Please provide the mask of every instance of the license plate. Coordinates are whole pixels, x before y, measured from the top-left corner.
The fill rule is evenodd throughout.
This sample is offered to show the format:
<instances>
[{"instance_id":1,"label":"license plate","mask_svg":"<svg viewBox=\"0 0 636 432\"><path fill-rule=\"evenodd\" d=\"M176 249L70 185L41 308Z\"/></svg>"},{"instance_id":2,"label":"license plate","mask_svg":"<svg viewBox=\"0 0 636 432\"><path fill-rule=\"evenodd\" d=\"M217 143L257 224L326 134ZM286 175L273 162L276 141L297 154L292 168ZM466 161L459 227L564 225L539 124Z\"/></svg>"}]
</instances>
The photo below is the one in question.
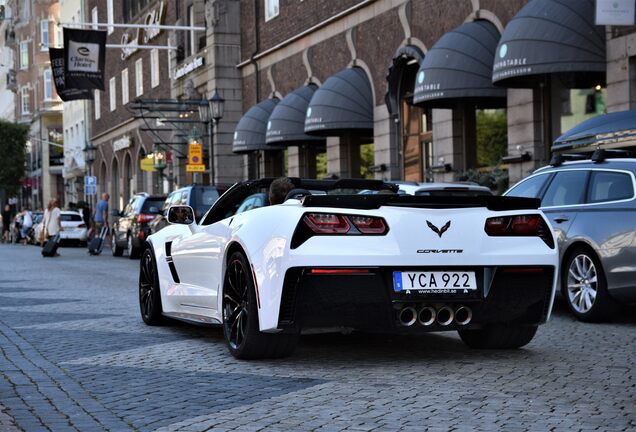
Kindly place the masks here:
<instances>
[{"instance_id":1,"label":"license plate","mask_svg":"<svg viewBox=\"0 0 636 432\"><path fill-rule=\"evenodd\" d=\"M469 293L477 290L477 285L475 272L469 271L420 271L416 272L394 272L394 291L399 292L407 292L414 291L418 293L454 294L463 293Z\"/></svg>"}]
</instances>

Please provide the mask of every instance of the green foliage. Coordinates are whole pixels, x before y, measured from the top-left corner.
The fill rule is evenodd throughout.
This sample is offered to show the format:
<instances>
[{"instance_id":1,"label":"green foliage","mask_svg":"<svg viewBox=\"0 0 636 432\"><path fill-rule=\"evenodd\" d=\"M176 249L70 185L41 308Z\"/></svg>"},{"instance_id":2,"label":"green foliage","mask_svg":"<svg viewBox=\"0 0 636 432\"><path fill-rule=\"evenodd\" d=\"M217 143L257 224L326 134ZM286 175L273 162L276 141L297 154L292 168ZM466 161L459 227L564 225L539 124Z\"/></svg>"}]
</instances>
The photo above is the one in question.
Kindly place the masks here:
<instances>
[{"instance_id":1,"label":"green foliage","mask_svg":"<svg viewBox=\"0 0 636 432\"><path fill-rule=\"evenodd\" d=\"M26 147L26 143L29 130L28 127L5 121L0 119L0 189L4 189L9 197L17 195L20 190L21 180L25 174Z\"/></svg>"},{"instance_id":2,"label":"green foliage","mask_svg":"<svg viewBox=\"0 0 636 432\"><path fill-rule=\"evenodd\" d=\"M505 111L501 110L478 110L476 116L477 162L479 166L493 166L501 163L501 158L507 154L507 120Z\"/></svg>"},{"instance_id":3,"label":"green foliage","mask_svg":"<svg viewBox=\"0 0 636 432\"><path fill-rule=\"evenodd\" d=\"M470 169L458 174L456 177L456 181L470 181L489 188L498 195L502 194L508 187L509 182L508 171L497 167L490 170L486 170Z\"/></svg>"},{"instance_id":4,"label":"green foliage","mask_svg":"<svg viewBox=\"0 0 636 432\"><path fill-rule=\"evenodd\" d=\"M316 178L319 179L325 178L327 175L327 156L326 152L316 153Z\"/></svg>"},{"instance_id":5,"label":"green foliage","mask_svg":"<svg viewBox=\"0 0 636 432\"><path fill-rule=\"evenodd\" d=\"M370 179L374 178L374 174L368 170L370 166L374 165L374 144L373 143L369 144L365 144L360 146L360 173L363 179L364 178Z\"/></svg>"}]
</instances>

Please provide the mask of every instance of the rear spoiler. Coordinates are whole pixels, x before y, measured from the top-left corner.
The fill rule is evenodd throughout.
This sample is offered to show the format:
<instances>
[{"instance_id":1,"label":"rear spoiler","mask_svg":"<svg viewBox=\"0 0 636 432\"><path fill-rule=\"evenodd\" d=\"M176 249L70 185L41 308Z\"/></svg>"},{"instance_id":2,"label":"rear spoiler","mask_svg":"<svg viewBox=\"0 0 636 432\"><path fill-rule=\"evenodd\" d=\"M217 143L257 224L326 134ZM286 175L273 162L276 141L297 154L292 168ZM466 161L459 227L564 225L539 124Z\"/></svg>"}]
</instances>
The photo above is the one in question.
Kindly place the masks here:
<instances>
[{"instance_id":1,"label":"rear spoiler","mask_svg":"<svg viewBox=\"0 0 636 432\"><path fill-rule=\"evenodd\" d=\"M366 210L377 209L383 206L444 209L451 208L470 208L485 207L492 211L523 210L537 210L540 205L540 199L502 196L486 196L464 197L442 196L419 196L388 194L370 194L368 195L307 195L302 200L302 206L307 207L323 207L346 208Z\"/></svg>"}]
</instances>

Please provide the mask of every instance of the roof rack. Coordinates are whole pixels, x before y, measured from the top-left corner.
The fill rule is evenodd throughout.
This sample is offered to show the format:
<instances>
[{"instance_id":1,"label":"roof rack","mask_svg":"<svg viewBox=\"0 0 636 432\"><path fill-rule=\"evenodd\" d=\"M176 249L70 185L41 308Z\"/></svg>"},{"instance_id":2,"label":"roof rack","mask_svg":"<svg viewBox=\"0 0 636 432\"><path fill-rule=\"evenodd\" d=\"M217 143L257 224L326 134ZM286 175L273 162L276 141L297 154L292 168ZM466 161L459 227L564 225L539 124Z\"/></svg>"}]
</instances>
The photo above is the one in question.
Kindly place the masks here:
<instances>
[{"instance_id":1,"label":"roof rack","mask_svg":"<svg viewBox=\"0 0 636 432\"><path fill-rule=\"evenodd\" d=\"M562 165L566 161L571 161L588 159L589 155L584 154L580 153L566 153L562 154L557 154L553 155L548 165L554 166L558 166Z\"/></svg>"},{"instance_id":2,"label":"roof rack","mask_svg":"<svg viewBox=\"0 0 636 432\"><path fill-rule=\"evenodd\" d=\"M596 163L602 162L606 159L614 158L629 157L636 157L636 152L628 150L620 149L598 149L594 151L591 160Z\"/></svg>"}]
</instances>

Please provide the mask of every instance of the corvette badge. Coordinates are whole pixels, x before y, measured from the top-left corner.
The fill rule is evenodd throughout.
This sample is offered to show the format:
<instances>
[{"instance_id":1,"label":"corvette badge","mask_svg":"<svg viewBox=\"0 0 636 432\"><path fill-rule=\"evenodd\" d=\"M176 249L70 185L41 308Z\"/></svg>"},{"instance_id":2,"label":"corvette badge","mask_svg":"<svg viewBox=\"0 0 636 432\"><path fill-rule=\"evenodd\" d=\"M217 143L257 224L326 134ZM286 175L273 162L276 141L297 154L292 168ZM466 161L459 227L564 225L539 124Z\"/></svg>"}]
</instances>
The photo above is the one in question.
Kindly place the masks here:
<instances>
[{"instance_id":1,"label":"corvette badge","mask_svg":"<svg viewBox=\"0 0 636 432\"><path fill-rule=\"evenodd\" d=\"M448 230L451 225L451 221L449 221L440 229L439 229L433 224L429 221L428 220L426 221L428 226L433 232L437 233L440 238L441 238L444 233Z\"/></svg>"}]
</instances>

